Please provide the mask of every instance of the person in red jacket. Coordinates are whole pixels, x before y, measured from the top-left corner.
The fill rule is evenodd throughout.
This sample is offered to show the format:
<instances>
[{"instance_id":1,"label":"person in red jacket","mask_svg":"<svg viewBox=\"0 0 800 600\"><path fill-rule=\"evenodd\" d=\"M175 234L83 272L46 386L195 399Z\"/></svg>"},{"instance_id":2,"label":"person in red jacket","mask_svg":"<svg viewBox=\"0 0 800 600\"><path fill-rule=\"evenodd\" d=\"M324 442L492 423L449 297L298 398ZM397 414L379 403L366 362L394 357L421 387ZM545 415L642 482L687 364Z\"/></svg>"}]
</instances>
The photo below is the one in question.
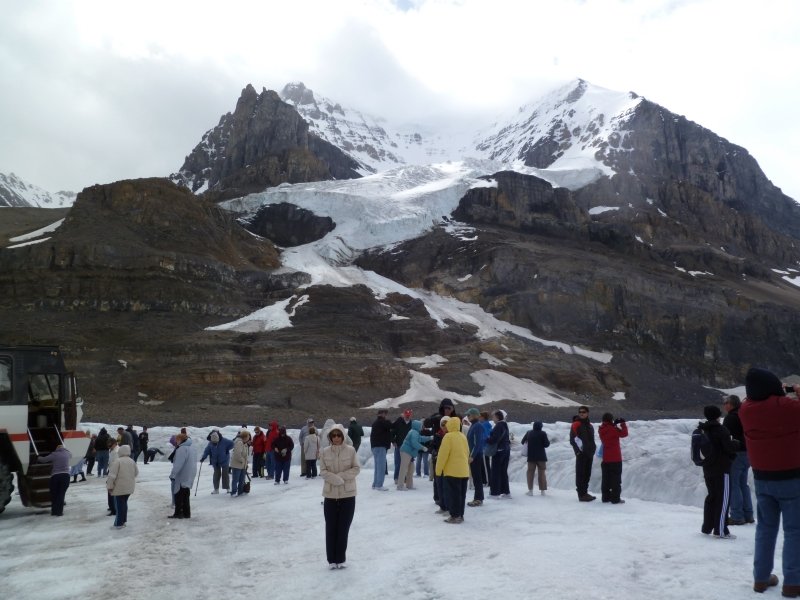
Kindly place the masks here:
<instances>
[{"instance_id":1,"label":"person in red jacket","mask_svg":"<svg viewBox=\"0 0 800 600\"><path fill-rule=\"evenodd\" d=\"M254 429L254 435L252 443L253 461L253 477L264 477L265 456L267 445L267 437L260 427L256 426Z\"/></svg>"},{"instance_id":2,"label":"person in red jacket","mask_svg":"<svg viewBox=\"0 0 800 600\"><path fill-rule=\"evenodd\" d=\"M800 385L793 386L793 397L787 396L785 388L774 374L763 369L751 368L746 375L746 398L738 413L746 441L748 457L752 466L757 502L757 516L753 572L755 592L762 592L780 582L772 572L777 534L782 518L784 535L782 562L784 579L782 596L793 598L800 597L800 401L798 397Z\"/></svg>"},{"instance_id":3,"label":"person in red jacket","mask_svg":"<svg viewBox=\"0 0 800 600\"><path fill-rule=\"evenodd\" d=\"M278 422L273 420L270 424L270 430L266 437L266 444L265 448L266 456L266 472L265 479L270 480L274 478L276 467L275 457L273 451L273 445L276 440L280 436Z\"/></svg>"},{"instance_id":4,"label":"person in red jacket","mask_svg":"<svg viewBox=\"0 0 800 600\"><path fill-rule=\"evenodd\" d=\"M601 481L601 499L603 503L621 504L625 502L621 497L622 453L621 455L620 439L628 436L627 424L624 419L614 419L613 415L607 412L602 415L602 423L599 428L599 436L602 444Z\"/></svg>"}]
</instances>

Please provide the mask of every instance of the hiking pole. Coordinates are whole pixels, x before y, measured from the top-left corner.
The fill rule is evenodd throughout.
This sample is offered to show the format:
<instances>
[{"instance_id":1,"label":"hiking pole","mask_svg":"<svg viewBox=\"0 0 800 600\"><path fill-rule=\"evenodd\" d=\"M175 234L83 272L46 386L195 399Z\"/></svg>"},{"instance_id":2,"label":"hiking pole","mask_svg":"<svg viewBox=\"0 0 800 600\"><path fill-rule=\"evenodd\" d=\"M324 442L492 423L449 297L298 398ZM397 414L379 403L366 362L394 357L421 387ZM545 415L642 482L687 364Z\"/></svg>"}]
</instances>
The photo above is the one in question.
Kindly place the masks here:
<instances>
[{"instance_id":1,"label":"hiking pole","mask_svg":"<svg viewBox=\"0 0 800 600\"><path fill-rule=\"evenodd\" d=\"M198 473L196 487L194 496L196 497L199 486L200 474L202 470L203 463L201 460L199 471L198 469Z\"/></svg>"}]
</instances>

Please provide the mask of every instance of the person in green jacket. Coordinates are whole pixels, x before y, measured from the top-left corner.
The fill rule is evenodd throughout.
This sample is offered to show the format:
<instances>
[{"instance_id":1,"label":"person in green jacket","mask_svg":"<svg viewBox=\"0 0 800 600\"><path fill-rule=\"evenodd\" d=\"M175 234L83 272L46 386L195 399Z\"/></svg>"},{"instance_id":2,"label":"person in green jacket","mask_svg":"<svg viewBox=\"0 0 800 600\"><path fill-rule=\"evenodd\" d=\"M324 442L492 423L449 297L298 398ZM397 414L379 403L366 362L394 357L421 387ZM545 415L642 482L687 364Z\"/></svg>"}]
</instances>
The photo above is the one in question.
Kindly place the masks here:
<instances>
[{"instance_id":1,"label":"person in green jacket","mask_svg":"<svg viewBox=\"0 0 800 600\"><path fill-rule=\"evenodd\" d=\"M351 417L348 429L348 435L352 442L354 448L357 452L360 446L361 440L364 435L363 427L357 422L356 417Z\"/></svg>"}]
</instances>

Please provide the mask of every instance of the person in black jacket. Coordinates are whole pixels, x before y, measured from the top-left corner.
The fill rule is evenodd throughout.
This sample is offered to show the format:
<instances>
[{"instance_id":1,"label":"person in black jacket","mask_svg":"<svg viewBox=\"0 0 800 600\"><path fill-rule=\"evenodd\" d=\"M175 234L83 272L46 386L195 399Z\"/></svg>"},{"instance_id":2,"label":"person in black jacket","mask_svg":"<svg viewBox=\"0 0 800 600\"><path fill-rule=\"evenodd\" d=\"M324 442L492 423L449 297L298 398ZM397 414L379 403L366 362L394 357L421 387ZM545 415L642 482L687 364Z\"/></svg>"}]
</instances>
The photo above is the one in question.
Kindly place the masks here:
<instances>
[{"instance_id":1,"label":"person in black jacket","mask_svg":"<svg viewBox=\"0 0 800 600\"><path fill-rule=\"evenodd\" d=\"M729 474L731 465L738 449L738 443L733 440L728 429L718 422L722 412L717 406L709 405L704 408L704 415L707 421L699 423L698 427L706 432L711 440L713 448L711 455L706 459L703 465L703 473L708 492L704 504L704 517L701 531L705 534L712 534L722 539L730 539L735 538L729 531L726 522L727 518L730 484Z\"/></svg>"},{"instance_id":2,"label":"person in black jacket","mask_svg":"<svg viewBox=\"0 0 800 600\"><path fill-rule=\"evenodd\" d=\"M97 469L97 477L108 476L109 458L109 451L110 437L105 427L102 427L97 435L95 442Z\"/></svg>"},{"instance_id":3,"label":"person in black jacket","mask_svg":"<svg viewBox=\"0 0 800 600\"><path fill-rule=\"evenodd\" d=\"M380 491L389 491L384 485L384 481L386 474L386 456L392 442L392 423L386 418L387 412L385 409L381 409L372 425L370 435L370 443L372 452L374 459L374 473L372 489Z\"/></svg>"},{"instance_id":4,"label":"person in black jacket","mask_svg":"<svg viewBox=\"0 0 800 600\"><path fill-rule=\"evenodd\" d=\"M587 406L579 406L578 415L573 421L570 431L570 442L576 457L576 489L579 501L586 502L593 501L596 497L588 492L593 460L596 449L596 444L594 436L594 428L589 419L589 410Z\"/></svg>"},{"instance_id":5,"label":"person in black jacket","mask_svg":"<svg viewBox=\"0 0 800 600\"><path fill-rule=\"evenodd\" d=\"M755 522L752 498L748 481L748 474L750 467L742 425L738 414L741 403L740 397L733 395L726 397L723 405L727 413L722 425L729 430L733 439L740 444L730 469L731 490L730 495L730 514L729 525L742 525Z\"/></svg>"},{"instance_id":6,"label":"person in black jacket","mask_svg":"<svg viewBox=\"0 0 800 600\"><path fill-rule=\"evenodd\" d=\"M527 495L533 495L533 477L538 468L538 485L541 495L545 495L547 489L546 470L547 457L545 449L550 445L549 439L546 432L543 431L543 424L540 420L533 423L533 429L525 434L522 440L522 444L527 444L527 480L528 490Z\"/></svg>"},{"instance_id":7,"label":"person in black jacket","mask_svg":"<svg viewBox=\"0 0 800 600\"><path fill-rule=\"evenodd\" d=\"M443 489L443 477L435 477L436 462L440 445L446 432L443 427L441 421L444 416L449 417L453 415L455 407L453 401L448 398L444 398L440 403L438 412L426 419L424 423L425 430L423 431L424 435L429 435L433 437L430 442L426 443L431 461L430 472L433 476L433 497L434 503L438 505L443 512L442 513L446 512Z\"/></svg>"},{"instance_id":8,"label":"person in black jacket","mask_svg":"<svg viewBox=\"0 0 800 600\"><path fill-rule=\"evenodd\" d=\"M142 432L138 434L139 444L139 451L143 456L144 464L148 464L149 461L148 454L149 434L147 430L147 426L142 426Z\"/></svg>"}]
</instances>

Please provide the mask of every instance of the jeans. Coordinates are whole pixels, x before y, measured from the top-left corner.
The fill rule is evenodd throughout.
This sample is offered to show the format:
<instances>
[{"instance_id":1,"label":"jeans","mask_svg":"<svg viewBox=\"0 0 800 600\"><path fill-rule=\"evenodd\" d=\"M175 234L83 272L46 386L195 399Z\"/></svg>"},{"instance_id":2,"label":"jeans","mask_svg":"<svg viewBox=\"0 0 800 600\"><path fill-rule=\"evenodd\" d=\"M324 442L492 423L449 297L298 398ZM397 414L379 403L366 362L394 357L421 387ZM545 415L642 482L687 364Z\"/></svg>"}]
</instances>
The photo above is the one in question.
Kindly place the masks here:
<instances>
[{"instance_id":1,"label":"jeans","mask_svg":"<svg viewBox=\"0 0 800 600\"><path fill-rule=\"evenodd\" d=\"M429 467L428 452L418 452L416 464L415 469L416 476L420 476L424 474L424 476L429 476Z\"/></svg>"},{"instance_id":2,"label":"jeans","mask_svg":"<svg viewBox=\"0 0 800 600\"><path fill-rule=\"evenodd\" d=\"M777 535L781 518L783 519L784 538L782 559L783 571L783 585L800 585L800 478L780 481L755 480L755 485L757 504L757 520L755 538L754 567L753 572L754 581L766 582L772 572Z\"/></svg>"},{"instance_id":3,"label":"jeans","mask_svg":"<svg viewBox=\"0 0 800 600\"><path fill-rule=\"evenodd\" d=\"M386 459L387 449L384 447L373 447L372 450L374 461L374 474L372 488L381 488L384 484L386 468Z\"/></svg>"},{"instance_id":4,"label":"jeans","mask_svg":"<svg viewBox=\"0 0 800 600\"><path fill-rule=\"evenodd\" d=\"M239 468L231 468L231 495L241 495L244 493L245 473L245 469Z\"/></svg>"},{"instance_id":5,"label":"jeans","mask_svg":"<svg viewBox=\"0 0 800 600\"><path fill-rule=\"evenodd\" d=\"M326 540L326 556L329 564L342 564L346 562L346 552L348 541L349 530L353 519L355 507L355 497L338 499L324 498L324 509Z\"/></svg>"},{"instance_id":6,"label":"jeans","mask_svg":"<svg viewBox=\"0 0 800 600\"><path fill-rule=\"evenodd\" d=\"M275 473L275 464L276 462L274 454L271 450L266 453L266 460L267 478L273 478Z\"/></svg>"},{"instance_id":7,"label":"jeans","mask_svg":"<svg viewBox=\"0 0 800 600\"><path fill-rule=\"evenodd\" d=\"M754 512L750 488L748 482L748 474L750 466L749 460L746 452L736 452L736 457L731 465L730 476L731 483L730 500L730 518L735 521L752 520Z\"/></svg>"},{"instance_id":8,"label":"jeans","mask_svg":"<svg viewBox=\"0 0 800 600\"><path fill-rule=\"evenodd\" d=\"M289 460L283 461L276 461L275 481L276 483L280 481L282 476L284 482L288 482L291 463Z\"/></svg>"},{"instance_id":9,"label":"jeans","mask_svg":"<svg viewBox=\"0 0 800 600\"><path fill-rule=\"evenodd\" d=\"M108 476L109 456L109 450L99 450L96 452L97 472L97 477Z\"/></svg>"},{"instance_id":10,"label":"jeans","mask_svg":"<svg viewBox=\"0 0 800 600\"><path fill-rule=\"evenodd\" d=\"M118 527L123 525L127 522L128 504L129 495L121 495L117 496L113 496L116 518L115 516L114 525Z\"/></svg>"}]
</instances>

